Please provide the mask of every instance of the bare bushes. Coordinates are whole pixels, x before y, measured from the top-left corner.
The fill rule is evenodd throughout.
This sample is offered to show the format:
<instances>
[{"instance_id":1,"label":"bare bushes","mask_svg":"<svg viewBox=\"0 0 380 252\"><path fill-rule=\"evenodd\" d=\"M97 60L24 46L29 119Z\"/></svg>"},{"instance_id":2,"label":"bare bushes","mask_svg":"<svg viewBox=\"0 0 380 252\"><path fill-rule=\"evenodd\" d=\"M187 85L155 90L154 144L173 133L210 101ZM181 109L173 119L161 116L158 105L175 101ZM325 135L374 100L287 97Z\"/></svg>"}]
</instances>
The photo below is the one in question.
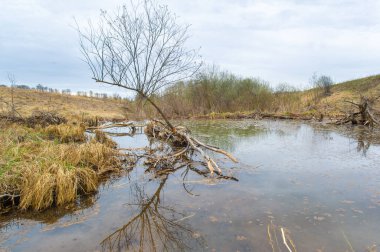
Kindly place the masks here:
<instances>
[{"instance_id":1,"label":"bare bushes","mask_svg":"<svg viewBox=\"0 0 380 252\"><path fill-rule=\"evenodd\" d=\"M321 98L331 95L331 90L334 83L331 78L331 77L326 75L322 75L318 76L315 72L310 79L309 82L312 88L313 102L316 103L321 100Z\"/></svg>"},{"instance_id":2,"label":"bare bushes","mask_svg":"<svg viewBox=\"0 0 380 252\"><path fill-rule=\"evenodd\" d=\"M282 84L277 89L273 90L266 81L255 78L241 78L227 72L219 72L208 72L200 74L198 78L185 82L180 82L168 88L158 95L151 97L163 110L168 115L173 118L180 117L200 116L214 113L218 114L225 113L260 112L283 113L289 112L298 113L302 113L305 107L302 99L303 93L299 90L287 84ZM154 112L148 106L144 111L149 115L154 115Z\"/></svg>"},{"instance_id":3,"label":"bare bushes","mask_svg":"<svg viewBox=\"0 0 380 252\"><path fill-rule=\"evenodd\" d=\"M220 72L216 70L211 71L199 74L197 78L186 83L181 82L165 90L164 93L156 98L159 103L167 113L173 116L203 115L213 113L244 111L261 111L270 110L274 97L268 83L259 79L253 78L241 78L227 72Z\"/></svg>"}]
</instances>

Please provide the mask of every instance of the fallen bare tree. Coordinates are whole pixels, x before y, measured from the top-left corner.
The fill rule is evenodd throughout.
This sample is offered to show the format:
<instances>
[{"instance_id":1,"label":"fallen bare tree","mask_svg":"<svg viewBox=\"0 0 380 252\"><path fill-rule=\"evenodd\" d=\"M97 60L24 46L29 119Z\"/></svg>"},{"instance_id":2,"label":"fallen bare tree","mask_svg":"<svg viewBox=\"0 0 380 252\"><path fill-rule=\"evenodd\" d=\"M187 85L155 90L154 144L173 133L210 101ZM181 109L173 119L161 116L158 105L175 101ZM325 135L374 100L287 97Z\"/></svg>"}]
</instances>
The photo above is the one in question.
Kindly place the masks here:
<instances>
[{"instance_id":1,"label":"fallen bare tree","mask_svg":"<svg viewBox=\"0 0 380 252\"><path fill-rule=\"evenodd\" d=\"M158 158L155 159L154 164L156 166L163 162L172 161L172 162L179 157L186 154L196 152L202 157L205 163L211 174L215 173L222 176L222 172L218 164L204 151L207 150L218 153L224 155L234 162L239 162L231 154L217 147L206 144L191 136L190 131L186 128L182 126L178 126L174 128L174 131L161 122L156 120L153 120L148 123L145 129L145 133L149 136L162 141L169 142L171 145L180 149L174 153L170 155Z\"/></svg>"},{"instance_id":2,"label":"fallen bare tree","mask_svg":"<svg viewBox=\"0 0 380 252\"><path fill-rule=\"evenodd\" d=\"M87 131L95 133L100 130L125 127L130 129L128 133L117 133L102 131L105 134L113 136L129 136L133 137L137 128L143 128L144 132L151 141L156 141L156 146L148 148L124 148L119 150L130 152L144 151L139 154L133 153L129 153L130 155L145 159L144 163L148 166L148 170L155 170L157 175L162 175L176 171L180 167L196 163L191 161L195 153L201 157L198 163L208 168L208 172L197 171L197 173L210 174L217 174L220 178L238 180L234 177L224 175L221 169L215 160L208 155L207 151L218 153L225 156L235 163L239 162L231 154L215 146L204 143L192 136L190 131L186 127L180 126L176 126L173 130L163 122L158 120L152 120L144 124L140 123L136 124L132 122L115 124L109 124L97 127L88 127Z\"/></svg>"},{"instance_id":3,"label":"fallen bare tree","mask_svg":"<svg viewBox=\"0 0 380 252\"><path fill-rule=\"evenodd\" d=\"M373 105L376 100L380 98L380 96L375 98L372 98L361 96L360 101L359 103L351 101L343 101L350 104L354 106L355 110L348 113L347 114L343 119L337 121L336 124L343 124L350 123L354 125L363 125L367 126L374 127L375 124L380 125L380 121L375 117L375 110L373 109Z\"/></svg>"},{"instance_id":4,"label":"fallen bare tree","mask_svg":"<svg viewBox=\"0 0 380 252\"><path fill-rule=\"evenodd\" d=\"M93 79L97 82L123 88L135 92L139 98L144 99L154 107L163 119L164 123L154 120L147 124L146 134L164 142L170 140L172 147L182 147L179 151L168 152L166 156L159 157L154 162L156 167L164 162L168 162L191 152L196 152L201 155L210 173L223 174L217 163L205 151L217 152L228 157L233 161L238 161L228 153L216 147L205 144L191 136L190 131L181 126L174 126L151 97L161 89L193 76L201 66L197 50L187 49L186 45L188 26L179 25L174 14L169 11L167 6L159 5L154 0L132 1L121 7L113 16L102 10L99 23L96 27L90 22L88 27L84 29L78 28L81 49L85 60L93 74Z\"/></svg>"}]
</instances>

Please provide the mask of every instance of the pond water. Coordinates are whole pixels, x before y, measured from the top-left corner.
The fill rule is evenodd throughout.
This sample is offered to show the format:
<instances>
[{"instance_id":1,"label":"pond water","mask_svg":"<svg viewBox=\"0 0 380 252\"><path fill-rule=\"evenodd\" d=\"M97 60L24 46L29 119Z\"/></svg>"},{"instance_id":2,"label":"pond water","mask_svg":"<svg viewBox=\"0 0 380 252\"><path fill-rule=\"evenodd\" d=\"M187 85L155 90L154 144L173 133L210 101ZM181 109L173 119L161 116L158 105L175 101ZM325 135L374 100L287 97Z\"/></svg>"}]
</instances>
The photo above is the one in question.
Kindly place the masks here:
<instances>
[{"instance_id":1,"label":"pond water","mask_svg":"<svg viewBox=\"0 0 380 252\"><path fill-rule=\"evenodd\" d=\"M229 151L240 161L236 165L221 156L215 156L225 173L238 178L239 182L205 177L185 168L159 178L154 178L153 174L145 172L145 168L141 163L127 174L104 183L96 195L82 199L78 206L50 210L40 214L17 213L1 217L0 251L123 251L127 250L162 251L326 251L375 251L376 244L380 245L380 147L374 136L379 133L359 128L333 128L323 125L289 121L190 121L184 122L199 139ZM114 138L122 148L139 147L150 145L144 134Z\"/></svg>"}]
</instances>

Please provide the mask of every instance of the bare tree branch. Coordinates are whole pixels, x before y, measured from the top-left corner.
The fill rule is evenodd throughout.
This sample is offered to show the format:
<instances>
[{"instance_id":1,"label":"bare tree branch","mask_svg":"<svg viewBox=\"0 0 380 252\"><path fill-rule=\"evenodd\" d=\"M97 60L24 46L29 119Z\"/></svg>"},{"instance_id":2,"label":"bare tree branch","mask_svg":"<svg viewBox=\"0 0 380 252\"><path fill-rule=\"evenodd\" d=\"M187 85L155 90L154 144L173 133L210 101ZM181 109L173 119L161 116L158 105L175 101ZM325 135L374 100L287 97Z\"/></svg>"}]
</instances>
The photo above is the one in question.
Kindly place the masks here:
<instances>
[{"instance_id":1,"label":"bare tree branch","mask_svg":"<svg viewBox=\"0 0 380 252\"><path fill-rule=\"evenodd\" d=\"M115 13L109 14L105 11L101 11L100 20L96 26L89 22L87 28L77 28L79 33L81 51L87 64L91 71L95 81L128 89L136 92L151 103L162 116L170 128L175 129L150 97L161 89L192 76L198 71L201 65L200 58L198 51L186 47L189 26L178 24L176 16L168 10L167 6L159 5L152 0L131 0L128 5L121 6Z\"/></svg>"}]
</instances>

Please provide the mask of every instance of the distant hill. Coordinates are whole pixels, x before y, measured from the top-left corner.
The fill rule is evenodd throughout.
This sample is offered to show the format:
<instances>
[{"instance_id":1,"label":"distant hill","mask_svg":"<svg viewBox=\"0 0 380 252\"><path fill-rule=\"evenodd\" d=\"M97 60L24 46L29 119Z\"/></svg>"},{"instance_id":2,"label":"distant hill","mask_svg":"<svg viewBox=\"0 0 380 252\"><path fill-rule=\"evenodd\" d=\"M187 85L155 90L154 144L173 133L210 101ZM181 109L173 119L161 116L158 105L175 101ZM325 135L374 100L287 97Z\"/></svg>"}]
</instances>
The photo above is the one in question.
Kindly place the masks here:
<instances>
[{"instance_id":1,"label":"distant hill","mask_svg":"<svg viewBox=\"0 0 380 252\"><path fill-rule=\"evenodd\" d=\"M34 110L42 110L55 111L65 116L97 116L111 119L112 118L118 119L125 118L130 108L129 109L130 102L125 100L120 100L109 98L105 99L101 98L78 96L65 94L44 92L35 90L22 89L18 88L14 88L14 103L17 109L21 114L26 116L31 114ZM0 100L4 99L9 102L11 95L11 89L8 87L0 87ZM0 102L0 111L7 109L4 103Z\"/></svg>"},{"instance_id":2,"label":"distant hill","mask_svg":"<svg viewBox=\"0 0 380 252\"><path fill-rule=\"evenodd\" d=\"M376 97L380 96L380 75L375 75L367 77L348 81L347 81L333 85L331 91L331 95L322 98L318 101L316 105L319 110L327 114L332 114L341 113L350 110L350 104L344 101L359 101L361 95L368 97ZM375 104L375 109L380 109L380 99L378 99ZM311 92L306 90L305 93Z\"/></svg>"}]
</instances>

